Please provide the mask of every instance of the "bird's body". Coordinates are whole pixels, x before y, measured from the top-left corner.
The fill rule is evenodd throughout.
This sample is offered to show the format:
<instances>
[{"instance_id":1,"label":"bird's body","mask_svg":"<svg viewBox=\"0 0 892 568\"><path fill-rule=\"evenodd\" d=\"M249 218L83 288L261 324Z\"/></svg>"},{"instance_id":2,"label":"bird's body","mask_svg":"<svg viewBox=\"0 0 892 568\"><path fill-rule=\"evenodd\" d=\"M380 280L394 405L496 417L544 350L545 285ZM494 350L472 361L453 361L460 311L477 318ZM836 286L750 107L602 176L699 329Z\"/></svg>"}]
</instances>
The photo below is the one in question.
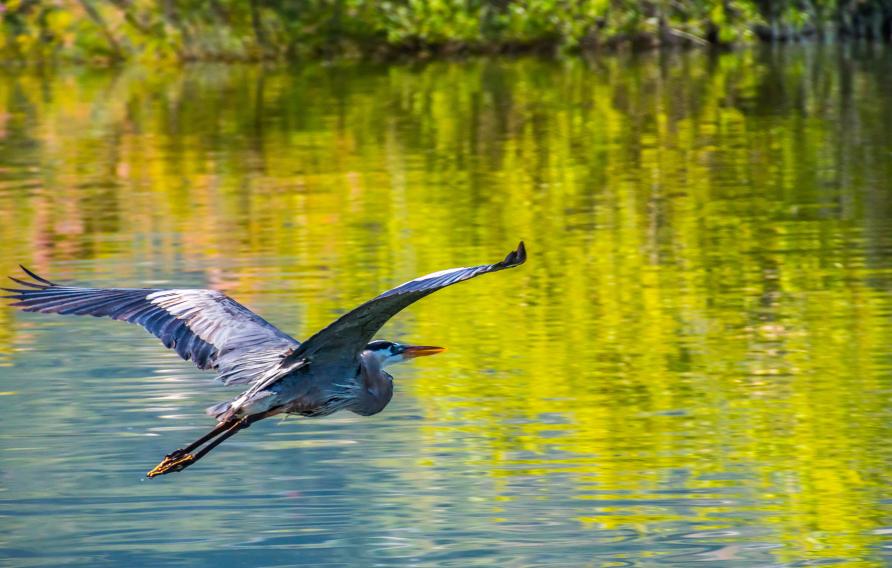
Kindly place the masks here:
<instances>
[{"instance_id":1,"label":"bird's body","mask_svg":"<svg viewBox=\"0 0 892 568\"><path fill-rule=\"evenodd\" d=\"M224 440L257 420L283 413L313 417L324 416L344 409L366 417L385 409L393 395L393 377L384 370L385 366L407 359L442 352L440 347L412 346L371 339L388 319L410 304L439 289L475 276L523 264L527 256L522 243L500 263L446 270L423 276L386 292L348 312L302 344L219 291L199 289L111 289L59 286L22 267L33 281L10 278L25 288L7 289L15 305L27 311L64 314L104 316L142 325L185 359L193 361L200 369L214 369L224 384L246 384L250 387L236 398L210 407L207 412L217 419L217 427L188 446L171 453L149 473L149 477L181 470L197 461Z\"/></svg>"},{"instance_id":2,"label":"bird's body","mask_svg":"<svg viewBox=\"0 0 892 568\"><path fill-rule=\"evenodd\" d=\"M278 377L268 385L259 383L232 401L208 409L220 421L268 412L294 414L311 417L325 416L343 409L365 416L376 414L385 408L393 396L393 377L385 372L378 357L372 351L365 351L360 355L358 368L353 372L345 373L341 376L329 373L328 369L322 368L315 372L311 365L302 365Z\"/></svg>"}]
</instances>

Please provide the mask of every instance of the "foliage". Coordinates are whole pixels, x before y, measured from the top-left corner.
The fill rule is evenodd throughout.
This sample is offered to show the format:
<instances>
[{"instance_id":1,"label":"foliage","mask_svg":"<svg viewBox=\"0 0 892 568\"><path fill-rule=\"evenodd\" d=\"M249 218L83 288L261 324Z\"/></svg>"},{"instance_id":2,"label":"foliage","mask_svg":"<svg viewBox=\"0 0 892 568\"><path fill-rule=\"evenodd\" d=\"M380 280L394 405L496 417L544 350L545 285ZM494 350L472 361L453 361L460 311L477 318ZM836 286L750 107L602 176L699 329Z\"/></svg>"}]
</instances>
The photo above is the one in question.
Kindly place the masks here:
<instances>
[{"instance_id":1,"label":"foliage","mask_svg":"<svg viewBox=\"0 0 892 568\"><path fill-rule=\"evenodd\" d=\"M892 31L892 4L882 0L701 0L674 2L667 0L398 0L249 0L11 0L3 4L0 55L7 60L45 60L58 57L77 60L245 60L278 59L310 55L354 55L531 49L577 50L606 46L652 46L690 43L728 45L747 41L756 36L770 40L786 40L812 35L838 34L887 39Z\"/></svg>"}]
</instances>

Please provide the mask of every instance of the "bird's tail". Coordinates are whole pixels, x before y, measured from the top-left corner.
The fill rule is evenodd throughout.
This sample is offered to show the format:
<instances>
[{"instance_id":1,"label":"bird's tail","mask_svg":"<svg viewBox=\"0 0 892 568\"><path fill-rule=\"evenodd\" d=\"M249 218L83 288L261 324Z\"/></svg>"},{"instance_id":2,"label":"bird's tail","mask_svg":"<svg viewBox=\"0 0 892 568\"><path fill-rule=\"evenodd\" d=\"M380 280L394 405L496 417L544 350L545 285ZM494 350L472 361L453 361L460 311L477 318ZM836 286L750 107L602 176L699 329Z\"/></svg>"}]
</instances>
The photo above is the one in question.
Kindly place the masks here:
<instances>
[{"instance_id":1,"label":"bird's tail","mask_svg":"<svg viewBox=\"0 0 892 568\"><path fill-rule=\"evenodd\" d=\"M211 416L215 418L218 422L224 420L229 412L233 401L227 401L211 406L206 409L206 413Z\"/></svg>"}]
</instances>

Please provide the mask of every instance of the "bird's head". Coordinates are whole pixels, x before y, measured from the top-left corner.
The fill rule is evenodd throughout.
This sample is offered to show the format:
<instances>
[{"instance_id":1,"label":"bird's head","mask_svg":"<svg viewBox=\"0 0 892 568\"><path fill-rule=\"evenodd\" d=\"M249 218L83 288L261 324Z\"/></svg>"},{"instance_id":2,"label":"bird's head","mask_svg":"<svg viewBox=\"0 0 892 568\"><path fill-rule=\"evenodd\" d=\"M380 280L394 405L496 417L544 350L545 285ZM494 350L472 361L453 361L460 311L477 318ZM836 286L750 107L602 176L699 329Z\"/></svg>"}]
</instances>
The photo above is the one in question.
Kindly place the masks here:
<instances>
[{"instance_id":1,"label":"bird's head","mask_svg":"<svg viewBox=\"0 0 892 568\"><path fill-rule=\"evenodd\" d=\"M433 346L419 346L405 345L389 341L381 340L376 340L367 344L365 351L374 354L378 359L382 367L391 364L404 361L416 357L432 355L445 351L445 348Z\"/></svg>"}]
</instances>

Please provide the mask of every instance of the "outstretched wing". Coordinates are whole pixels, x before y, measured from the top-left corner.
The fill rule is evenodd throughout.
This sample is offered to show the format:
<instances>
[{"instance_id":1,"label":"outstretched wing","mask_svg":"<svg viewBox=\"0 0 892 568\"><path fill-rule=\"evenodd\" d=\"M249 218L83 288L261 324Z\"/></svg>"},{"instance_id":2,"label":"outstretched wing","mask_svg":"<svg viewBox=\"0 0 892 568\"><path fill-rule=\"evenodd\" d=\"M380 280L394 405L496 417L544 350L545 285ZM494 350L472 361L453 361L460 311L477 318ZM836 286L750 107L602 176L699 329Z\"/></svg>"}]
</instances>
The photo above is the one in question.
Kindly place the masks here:
<instances>
[{"instance_id":1,"label":"outstretched wing","mask_svg":"<svg viewBox=\"0 0 892 568\"><path fill-rule=\"evenodd\" d=\"M345 314L328 326L311 337L283 361L285 365L306 357L314 365L322 364L329 366L342 364L351 368L355 367L355 361L362 350L384 324L401 310L424 297L440 289L483 274L517 266L526 262L526 253L524 243L520 242L517 249L508 254L503 261L493 264L443 270L414 279L384 293Z\"/></svg>"},{"instance_id":2,"label":"outstretched wing","mask_svg":"<svg viewBox=\"0 0 892 568\"><path fill-rule=\"evenodd\" d=\"M21 267L34 281L9 277L24 288L19 289L1 288L12 294L3 297L16 300L12 305L29 312L103 316L140 325L160 339L166 347L173 349L184 359L193 361L199 369L216 369L219 377L225 384L242 384L251 382L275 365L290 351L301 344L240 304L218 291L203 289L120 289L82 288L57 285Z\"/></svg>"}]
</instances>

